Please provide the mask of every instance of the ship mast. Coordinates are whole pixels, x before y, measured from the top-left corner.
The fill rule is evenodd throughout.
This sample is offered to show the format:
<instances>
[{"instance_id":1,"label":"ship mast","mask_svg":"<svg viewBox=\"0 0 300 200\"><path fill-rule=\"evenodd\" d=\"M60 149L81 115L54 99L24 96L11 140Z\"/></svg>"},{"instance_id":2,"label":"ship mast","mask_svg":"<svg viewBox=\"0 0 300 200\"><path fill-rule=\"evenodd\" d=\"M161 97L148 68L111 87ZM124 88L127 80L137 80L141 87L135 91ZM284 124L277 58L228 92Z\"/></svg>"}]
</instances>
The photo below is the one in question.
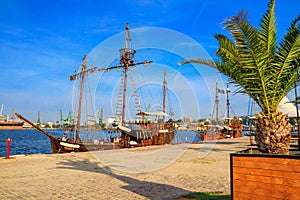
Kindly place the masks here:
<instances>
[{"instance_id":1,"label":"ship mast","mask_svg":"<svg viewBox=\"0 0 300 200\"><path fill-rule=\"evenodd\" d=\"M163 90L163 112L166 113L166 98L167 88L166 75L166 71L164 71L164 75ZM165 116L163 116L163 121L165 121Z\"/></svg>"},{"instance_id":2,"label":"ship mast","mask_svg":"<svg viewBox=\"0 0 300 200\"><path fill-rule=\"evenodd\" d=\"M75 124L75 143L78 143L79 141L79 137L80 131L79 133L80 126L81 116L82 98L84 86L84 80L86 75L87 77L89 73L93 73L97 68L98 67L94 67L90 69L86 69L86 55L84 55L83 60L83 62L81 66L81 70L80 72L75 74L71 76L70 75L70 80L74 80L78 79L80 80L79 97L79 101L77 113L77 121Z\"/></svg>"},{"instance_id":3,"label":"ship mast","mask_svg":"<svg viewBox=\"0 0 300 200\"><path fill-rule=\"evenodd\" d=\"M228 82L227 81L226 88L226 98L227 112L227 125L230 125L230 104L229 95L230 91Z\"/></svg>"},{"instance_id":4,"label":"ship mast","mask_svg":"<svg viewBox=\"0 0 300 200\"><path fill-rule=\"evenodd\" d=\"M122 103L123 101L122 110L122 115L121 122L123 126L125 121L126 101L126 94L127 80L129 65L130 64L134 63L134 56L136 52L135 50L130 48L131 44L131 38L129 30L129 26L127 22L126 25L126 35L125 39L124 48L119 50L120 54L120 63L121 65L124 69L124 79L123 94L123 98Z\"/></svg>"},{"instance_id":5,"label":"ship mast","mask_svg":"<svg viewBox=\"0 0 300 200\"><path fill-rule=\"evenodd\" d=\"M122 109L121 124L124 125L125 123L126 103L127 82L128 72L131 66L137 66L141 64L147 65L152 63L152 61L147 61L135 63L134 58L136 51L137 50L132 49L131 46L131 38L130 34L129 25L130 24L126 23L126 29L125 27L126 33L124 45L124 48L123 48L119 50L120 56L120 65L118 66L114 66L106 68L100 69L98 70L101 71L108 72L112 69L118 69L122 68L124 70L123 77L123 89L122 94L123 92L122 101Z\"/></svg>"},{"instance_id":6,"label":"ship mast","mask_svg":"<svg viewBox=\"0 0 300 200\"><path fill-rule=\"evenodd\" d=\"M84 73L82 73L80 74L81 78L80 83L79 98L79 102L77 114L77 121L75 131L76 139L75 137L75 142L77 143L79 139L79 131L81 119L81 114L82 100L82 96L84 84L84 80L85 76ZM84 72L86 69L86 55L84 55L83 62L81 66L81 72Z\"/></svg>"},{"instance_id":7,"label":"ship mast","mask_svg":"<svg viewBox=\"0 0 300 200\"><path fill-rule=\"evenodd\" d=\"M218 125L218 106L219 104L218 91L219 93L218 88L218 80L216 80L216 95L215 99L216 113L216 125Z\"/></svg>"}]
</instances>

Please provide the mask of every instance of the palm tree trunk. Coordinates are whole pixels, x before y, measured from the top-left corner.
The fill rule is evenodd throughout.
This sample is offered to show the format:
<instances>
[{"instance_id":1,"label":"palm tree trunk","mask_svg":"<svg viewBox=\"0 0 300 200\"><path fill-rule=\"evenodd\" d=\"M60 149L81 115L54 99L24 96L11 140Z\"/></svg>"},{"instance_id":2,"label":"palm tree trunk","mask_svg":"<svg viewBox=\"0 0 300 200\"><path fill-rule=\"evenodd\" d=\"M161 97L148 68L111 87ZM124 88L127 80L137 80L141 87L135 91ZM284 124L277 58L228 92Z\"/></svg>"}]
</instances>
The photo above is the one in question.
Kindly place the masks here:
<instances>
[{"instance_id":1,"label":"palm tree trunk","mask_svg":"<svg viewBox=\"0 0 300 200\"><path fill-rule=\"evenodd\" d=\"M263 115L265 114L257 114L256 117L257 118L256 125L256 135L255 139L258 147L260 151L264 153L279 154L289 154L290 144L290 136L291 138L290 132L289 119L287 115L286 114L278 113L275 118L275 120L273 120L268 116Z\"/></svg>"}]
</instances>

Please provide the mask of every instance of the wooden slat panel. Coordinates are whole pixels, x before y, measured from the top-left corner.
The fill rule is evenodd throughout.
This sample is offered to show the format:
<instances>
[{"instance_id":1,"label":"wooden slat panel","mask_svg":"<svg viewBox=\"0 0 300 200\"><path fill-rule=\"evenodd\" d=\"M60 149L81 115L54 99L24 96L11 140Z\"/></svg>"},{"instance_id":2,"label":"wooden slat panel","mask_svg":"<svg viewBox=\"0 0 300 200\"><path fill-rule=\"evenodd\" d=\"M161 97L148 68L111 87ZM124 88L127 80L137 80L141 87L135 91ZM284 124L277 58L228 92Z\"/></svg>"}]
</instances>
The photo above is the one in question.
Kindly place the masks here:
<instances>
[{"instance_id":1,"label":"wooden slat panel","mask_svg":"<svg viewBox=\"0 0 300 200\"><path fill-rule=\"evenodd\" d=\"M255 194L254 192L250 193L241 192L237 191L235 191L233 195L235 200L284 200L299 200L299 194L293 193L288 194L284 194L280 197L274 197L262 195Z\"/></svg>"},{"instance_id":2,"label":"wooden slat panel","mask_svg":"<svg viewBox=\"0 0 300 200\"><path fill-rule=\"evenodd\" d=\"M276 158L266 157L251 157L237 156L232 158L236 161L245 161L250 160L254 162L255 163L266 162L266 160L268 160L267 162L269 163L280 164L284 164L295 165L300 166L300 159L294 159L282 158L274 157Z\"/></svg>"},{"instance_id":3,"label":"wooden slat panel","mask_svg":"<svg viewBox=\"0 0 300 200\"><path fill-rule=\"evenodd\" d=\"M236 191L238 192L234 192L234 199L239 200L266 200L266 197L264 196L259 195L255 194L251 193L253 192L249 193L240 192ZM268 197L268 200L281 200L283 199L279 198Z\"/></svg>"},{"instance_id":4,"label":"wooden slat panel","mask_svg":"<svg viewBox=\"0 0 300 200\"><path fill-rule=\"evenodd\" d=\"M273 177L284 178L291 179L300 180L300 173L296 172L283 171L271 170L267 170L267 171L263 169L255 169L243 167L234 167L234 173L236 173L248 175L268 176Z\"/></svg>"},{"instance_id":5,"label":"wooden slat panel","mask_svg":"<svg viewBox=\"0 0 300 200\"><path fill-rule=\"evenodd\" d=\"M233 155L232 160L232 174L231 174L233 183L232 190L234 199L300 199L300 159L296 159L264 157L246 157L240 156L234 157Z\"/></svg>"},{"instance_id":6,"label":"wooden slat panel","mask_svg":"<svg viewBox=\"0 0 300 200\"><path fill-rule=\"evenodd\" d=\"M234 179L242 180L247 181L257 181L265 183L269 183L276 184L293 187L299 187L300 189L300 177L298 173L295 175L298 175L298 179L290 179L286 177L276 177L260 175L261 176L254 175L242 174L238 173L234 173ZM292 174L288 174L292 176L295 174L293 173Z\"/></svg>"},{"instance_id":7,"label":"wooden slat panel","mask_svg":"<svg viewBox=\"0 0 300 200\"><path fill-rule=\"evenodd\" d=\"M274 162L274 158L254 158L248 159L245 157L242 158L244 159L238 159L232 158L234 159L233 166L244 167L258 169L260 168L272 170L279 170L284 171L299 172L300 174L300 165L296 165L296 159L295 162L291 162L293 161L286 162L286 159L284 159L276 158L279 160ZM278 162L279 161L282 161L282 163L278 163Z\"/></svg>"},{"instance_id":8,"label":"wooden slat panel","mask_svg":"<svg viewBox=\"0 0 300 200\"><path fill-rule=\"evenodd\" d=\"M268 183L264 183L257 181L250 181L246 182L242 180L235 180L237 184L236 183L236 187L241 187L241 188L245 187L254 188L259 188L256 190L261 191L259 194L268 194L268 193L270 189L274 192L278 191L279 192L284 192L286 193L295 192L295 191L294 187L285 186L281 185Z\"/></svg>"},{"instance_id":9,"label":"wooden slat panel","mask_svg":"<svg viewBox=\"0 0 300 200\"><path fill-rule=\"evenodd\" d=\"M252 175L242 174L234 173L234 179L242 180L247 181L259 181L265 183L282 184L283 184L283 178L274 177L266 176L262 176Z\"/></svg>"},{"instance_id":10,"label":"wooden slat panel","mask_svg":"<svg viewBox=\"0 0 300 200\"><path fill-rule=\"evenodd\" d=\"M273 184L269 183L270 184L260 182L258 181L249 181L245 182L244 180L234 180L234 191L237 192L247 193L255 195L259 195L267 197L280 198L284 199L285 198L291 197L292 195L296 195L300 196L300 188L298 187L285 186L276 184Z\"/></svg>"}]
</instances>

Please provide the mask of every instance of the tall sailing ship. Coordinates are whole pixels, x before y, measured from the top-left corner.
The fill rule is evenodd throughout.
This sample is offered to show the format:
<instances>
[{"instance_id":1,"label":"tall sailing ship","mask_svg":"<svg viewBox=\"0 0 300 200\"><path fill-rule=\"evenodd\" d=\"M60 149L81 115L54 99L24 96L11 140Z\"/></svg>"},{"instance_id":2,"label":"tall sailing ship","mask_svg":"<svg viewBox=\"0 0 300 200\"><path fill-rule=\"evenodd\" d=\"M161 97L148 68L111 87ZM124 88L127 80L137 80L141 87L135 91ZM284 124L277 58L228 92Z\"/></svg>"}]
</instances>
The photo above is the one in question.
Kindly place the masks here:
<instances>
[{"instance_id":1,"label":"tall sailing ship","mask_svg":"<svg viewBox=\"0 0 300 200\"><path fill-rule=\"evenodd\" d=\"M29 124L35 129L40 132L49 137L52 149L52 153L54 154L58 153L79 152L84 152L89 150L88 147L92 145L81 141L79 137L80 133L81 110L82 97L83 93L82 93L84 85L84 80L86 76L90 73L93 73L96 69L96 67L90 69L86 69L86 56L84 56L82 65L81 66L81 71L71 76L70 75L70 80L80 79L80 87L79 102L77 114L77 121L72 124L73 125L68 128L67 128L62 137L57 137L52 135L46 131L42 129L36 124L24 117L20 114L16 113L17 116ZM96 149L100 149L102 147L99 145L93 145Z\"/></svg>"},{"instance_id":2,"label":"tall sailing ship","mask_svg":"<svg viewBox=\"0 0 300 200\"><path fill-rule=\"evenodd\" d=\"M129 121L122 123L122 126L116 126L123 131L120 139L119 146L123 147L155 145L170 144L174 139L175 123L171 117L168 121L165 120L168 115L166 112L166 95L167 91L166 72L164 73L163 92L164 90L163 104L163 110L155 112L143 111L139 111L136 115L141 117L141 119L131 122ZM151 120L147 118L152 117L161 118L158 120ZM123 129L124 125L127 129ZM128 127L133 127L131 128L128 129Z\"/></svg>"},{"instance_id":3,"label":"tall sailing ship","mask_svg":"<svg viewBox=\"0 0 300 200\"><path fill-rule=\"evenodd\" d=\"M70 76L70 80L79 80L79 100L77 110L77 115L72 126L67 129L62 137L55 137L27 119L20 114L16 113L18 117L31 125L35 129L47 136L50 140L53 153L82 152L90 150L94 150L114 148L116 146L122 147L143 146L155 144L168 144L174 139L175 123L171 120L165 121L166 114L165 112L166 102L165 97L163 104L164 106L163 111L157 112L143 112L140 109L136 116L142 116L142 120L131 122L125 121L126 101L126 92L128 71L134 66L151 64L152 61L135 62L134 58L136 51L131 48L131 40L128 22L126 28L125 47L119 50L120 54L120 65L111 67L98 69L98 67L87 69L87 65L86 63L87 57L84 56L80 72ZM115 132L120 132L120 138L114 143L96 144L92 143L82 142L80 138L80 130L82 103L82 98L84 86L86 76L97 71L109 72L114 69L123 70L123 84L121 114L121 119L115 122L112 131ZM162 117L163 120L159 121L151 121L146 119L150 116L157 116ZM164 85L164 97L166 94L166 76L165 74Z\"/></svg>"},{"instance_id":4,"label":"tall sailing ship","mask_svg":"<svg viewBox=\"0 0 300 200\"><path fill-rule=\"evenodd\" d=\"M218 84L218 79L216 82L215 93L216 91L215 98L215 104L214 104L212 116L211 121L214 121L214 125L212 124L208 126L207 127L205 131L198 131L201 137L202 141L207 140L215 140L220 139L231 138L242 137L242 127L239 123L237 124L232 124L235 123L230 117L230 106L229 95L230 91L227 83L226 91L219 89ZM224 120L219 118L219 94L226 94L226 98L227 116Z\"/></svg>"},{"instance_id":5,"label":"tall sailing ship","mask_svg":"<svg viewBox=\"0 0 300 200\"><path fill-rule=\"evenodd\" d=\"M122 147L143 146L151 145L168 144L172 142L174 138L175 124L172 120L164 121L168 115L166 113L166 95L167 91L166 72L164 75L164 80L163 85L164 91L163 106L163 110L158 112L148 112L142 111L140 107L136 113L138 120L132 121L126 121L125 116L126 111L127 85L127 81L128 73L131 69L133 67L140 65L147 65L152 63L152 61L135 62L135 56L136 50L131 48L131 39L129 27L127 22L126 26L125 47L119 50L120 54L120 65L102 69L99 70L109 72L113 69L123 70L122 73L121 98L120 100L121 104L120 106L121 108L119 112L120 116L118 117L121 119L114 124L115 129L120 130L122 134L119 139L118 146ZM153 116L162 119L160 120L147 120L147 118Z\"/></svg>"}]
</instances>

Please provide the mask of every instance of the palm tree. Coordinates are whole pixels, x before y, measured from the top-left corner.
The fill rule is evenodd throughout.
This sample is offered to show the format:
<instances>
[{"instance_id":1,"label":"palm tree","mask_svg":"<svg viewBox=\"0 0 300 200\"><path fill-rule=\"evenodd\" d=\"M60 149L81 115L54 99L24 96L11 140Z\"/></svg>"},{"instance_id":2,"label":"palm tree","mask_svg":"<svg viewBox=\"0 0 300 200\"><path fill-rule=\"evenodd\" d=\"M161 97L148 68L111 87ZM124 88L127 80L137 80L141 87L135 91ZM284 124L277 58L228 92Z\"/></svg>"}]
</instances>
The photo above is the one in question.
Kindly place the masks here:
<instances>
[{"instance_id":1,"label":"palm tree","mask_svg":"<svg viewBox=\"0 0 300 200\"><path fill-rule=\"evenodd\" d=\"M278 112L278 106L281 100L294 86L298 79L298 75L300 56L300 23L299 25L300 15L292 22L284 38L277 44L276 37L275 0L270 0L267 10L260 22L258 29L254 28L247 20L247 13L241 10L237 15L227 19L223 23L224 29L228 31L229 37L222 34L217 34L213 36L219 41L219 47L216 53L218 60L196 59L184 60L181 64L192 63L197 63L209 66L215 68L230 78L230 82L238 86L236 93L248 94L257 104L262 110L260 114L256 115L257 120L256 125L257 130L256 135L257 146L261 152L277 154L289 154L290 142L290 129L287 115Z\"/></svg>"}]
</instances>

